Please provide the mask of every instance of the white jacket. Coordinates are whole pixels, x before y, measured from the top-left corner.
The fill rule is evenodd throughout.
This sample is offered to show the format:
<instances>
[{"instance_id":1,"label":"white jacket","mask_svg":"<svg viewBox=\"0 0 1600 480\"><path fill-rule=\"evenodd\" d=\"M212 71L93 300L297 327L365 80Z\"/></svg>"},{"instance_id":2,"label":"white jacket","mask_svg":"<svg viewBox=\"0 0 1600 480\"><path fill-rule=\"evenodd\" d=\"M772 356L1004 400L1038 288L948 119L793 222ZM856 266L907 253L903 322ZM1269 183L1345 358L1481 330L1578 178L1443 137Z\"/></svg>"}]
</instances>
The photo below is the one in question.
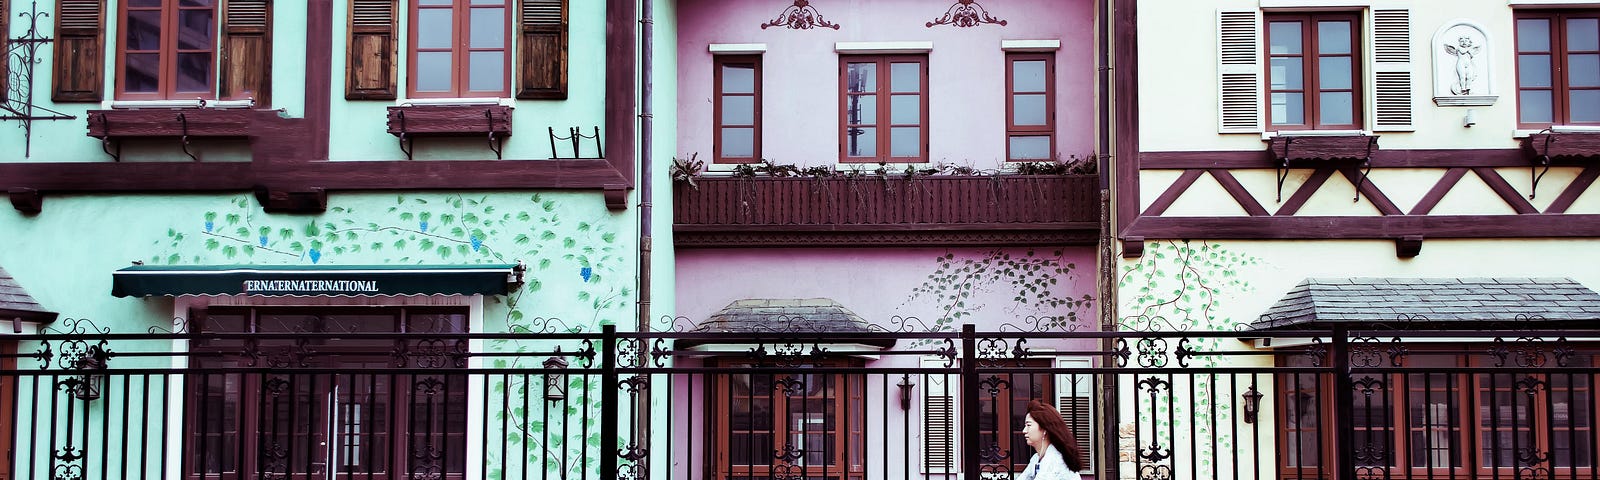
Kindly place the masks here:
<instances>
[{"instance_id":1,"label":"white jacket","mask_svg":"<svg viewBox=\"0 0 1600 480\"><path fill-rule=\"evenodd\" d=\"M1038 454L1033 455L1025 470L1020 474L1016 476L1016 480L1081 480L1080 475L1068 467L1061 452L1051 444L1042 455Z\"/></svg>"}]
</instances>

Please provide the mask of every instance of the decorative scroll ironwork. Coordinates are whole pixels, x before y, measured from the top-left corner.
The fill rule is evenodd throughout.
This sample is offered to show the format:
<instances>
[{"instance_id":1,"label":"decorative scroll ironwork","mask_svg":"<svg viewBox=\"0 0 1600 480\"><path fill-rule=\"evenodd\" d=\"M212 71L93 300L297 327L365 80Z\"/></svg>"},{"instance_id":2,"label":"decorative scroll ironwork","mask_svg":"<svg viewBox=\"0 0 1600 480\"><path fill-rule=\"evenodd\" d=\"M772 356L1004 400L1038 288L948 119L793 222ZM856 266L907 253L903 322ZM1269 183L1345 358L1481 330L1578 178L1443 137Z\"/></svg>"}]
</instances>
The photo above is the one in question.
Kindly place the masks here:
<instances>
[{"instance_id":1,"label":"decorative scroll ironwork","mask_svg":"<svg viewBox=\"0 0 1600 480\"><path fill-rule=\"evenodd\" d=\"M28 11L19 13L17 17L28 19L28 29L20 36L9 39L4 51L0 51L0 62L6 62L10 65L5 91L0 93L0 120L19 120L19 127L24 130L24 158L31 156L31 142L32 122L36 120L71 120L77 117L35 105L33 101L33 88L36 66L44 61L39 55L40 46L53 43L53 38L41 35L38 28L38 19L49 16L49 12L40 12L35 0ZM46 112L50 115L37 115L36 111ZM8 32L0 32L2 36Z\"/></svg>"},{"instance_id":2,"label":"decorative scroll ironwork","mask_svg":"<svg viewBox=\"0 0 1600 480\"><path fill-rule=\"evenodd\" d=\"M1172 456L1171 449L1160 445L1159 440L1159 432L1155 429L1150 429L1150 445L1146 447L1141 447L1138 453L1139 457L1150 462L1160 462ZM1153 376L1140 379L1137 383L1138 388L1149 395L1151 408L1155 408L1158 403L1160 392L1165 391L1171 394L1171 383L1163 379Z\"/></svg>"},{"instance_id":3,"label":"decorative scroll ironwork","mask_svg":"<svg viewBox=\"0 0 1600 480\"><path fill-rule=\"evenodd\" d=\"M1167 350L1167 340L1160 338L1140 338L1137 343L1139 365L1148 368L1158 368L1165 367L1168 361Z\"/></svg>"},{"instance_id":4,"label":"decorative scroll ironwork","mask_svg":"<svg viewBox=\"0 0 1600 480\"><path fill-rule=\"evenodd\" d=\"M762 24L760 28L765 29L770 27L781 26L791 29L806 30L817 28L830 28L838 31L840 25L828 22L816 8L809 5L809 0L795 0L793 5L787 7L770 21Z\"/></svg>"},{"instance_id":5,"label":"decorative scroll ironwork","mask_svg":"<svg viewBox=\"0 0 1600 480\"><path fill-rule=\"evenodd\" d=\"M993 17L982 5L973 0L957 0L956 4L951 5L944 15L924 24L928 29L935 26L946 25L963 28L974 27L986 24L1007 25L1007 21Z\"/></svg>"}]
</instances>

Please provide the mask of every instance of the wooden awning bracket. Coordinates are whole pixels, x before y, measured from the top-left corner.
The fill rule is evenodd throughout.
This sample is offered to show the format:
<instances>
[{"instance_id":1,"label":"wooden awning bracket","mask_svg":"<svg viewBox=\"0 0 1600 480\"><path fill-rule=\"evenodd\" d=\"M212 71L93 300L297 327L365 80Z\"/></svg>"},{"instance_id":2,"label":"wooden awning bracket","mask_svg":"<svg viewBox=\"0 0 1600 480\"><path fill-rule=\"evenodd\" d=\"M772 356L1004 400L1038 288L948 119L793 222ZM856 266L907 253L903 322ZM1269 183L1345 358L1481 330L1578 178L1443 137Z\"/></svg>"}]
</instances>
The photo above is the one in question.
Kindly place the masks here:
<instances>
[{"instance_id":1,"label":"wooden awning bracket","mask_svg":"<svg viewBox=\"0 0 1600 480\"><path fill-rule=\"evenodd\" d=\"M494 121L492 110L485 110L484 115L487 122L491 130L487 133L489 147L496 155L497 160L502 159L503 143L504 137L499 135L494 131L493 126Z\"/></svg>"},{"instance_id":2,"label":"wooden awning bracket","mask_svg":"<svg viewBox=\"0 0 1600 480\"><path fill-rule=\"evenodd\" d=\"M103 151L107 154L112 157L114 162L120 162L120 143L115 141L109 135L101 138ZM91 122L97 117L109 132L109 120L104 113L90 113Z\"/></svg>"},{"instance_id":3,"label":"wooden awning bracket","mask_svg":"<svg viewBox=\"0 0 1600 480\"><path fill-rule=\"evenodd\" d=\"M1536 156L1535 160L1530 166L1530 174L1532 177L1529 199L1532 200L1536 198L1537 186L1539 182L1545 174L1550 169L1551 159L1549 155L1549 145L1557 136L1552 134L1544 136L1542 153ZM1552 133L1552 129L1547 128L1539 133ZM1543 171L1537 171L1539 166L1543 166Z\"/></svg>"},{"instance_id":4,"label":"wooden awning bracket","mask_svg":"<svg viewBox=\"0 0 1600 480\"><path fill-rule=\"evenodd\" d=\"M408 132L406 126L406 122L405 111L397 111L396 115L400 123L399 131L397 135L400 149L405 155L408 160L413 160L413 156L414 146L411 140L408 136Z\"/></svg>"},{"instance_id":5,"label":"wooden awning bracket","mask_svg":"<svg viewBox=\"0 0 1600 480\"><path fill-rule=\"evenodd\" d=\"M193 161L199 162L199 160L189 149L190 142L189 138L187 118L185 114L179 111L177 118L181 126L181 134L180 138L181 142L180 146L183 152Z\"/></svg>"}]
</instances>

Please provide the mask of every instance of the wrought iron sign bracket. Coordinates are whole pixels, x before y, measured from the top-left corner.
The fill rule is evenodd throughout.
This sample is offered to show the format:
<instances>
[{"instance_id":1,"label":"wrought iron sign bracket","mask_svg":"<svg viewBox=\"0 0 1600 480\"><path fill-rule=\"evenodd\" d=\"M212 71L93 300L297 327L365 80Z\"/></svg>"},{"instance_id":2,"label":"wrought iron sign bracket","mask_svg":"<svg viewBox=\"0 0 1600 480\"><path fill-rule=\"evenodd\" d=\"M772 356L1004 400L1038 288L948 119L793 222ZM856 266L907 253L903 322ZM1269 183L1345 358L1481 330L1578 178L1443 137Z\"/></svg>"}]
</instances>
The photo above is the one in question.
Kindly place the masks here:
<instances>
[{"instance_id":1,"label":"wrought iron sign bracket","mask_svg":"<svg viewBox=\"0 0 1600 480\"><path fill-rule=\"evenodd\" d=\"M72 120L78 117L32 104L35 67L43 61L39 54L39 46L53 44L53 38L40 35L36 24L40 17L49 17L49 12L40 12L35 0L28 11L18 13L17 18L28 18L28 29L20 36L9 39L4 49L0 49L0 62L8 63L15 68L7 69L9 78L1 83L8 86L0 92L0 120L18 120L24 132L24 158L31 156L31 144L32 122L38 120ZM36 115L35 110L49 113L47 115ZM0 35L7 35L5 31L0 31ZM7 11L0 14L7 15Z\"/></svg>"},{"instance_id":2,"label":"wrought iron sign bracket","mask_svg":"<svg viewBox=\"0 0 1600 480\"><path fill-rule=\"evenodd\" d=\"M180 146L184 154L186 154L193 161L200 161L189 149L190 144L187 118L185 114L181 112L176 115L181 127Z\"/></svg>"}]
</instances>

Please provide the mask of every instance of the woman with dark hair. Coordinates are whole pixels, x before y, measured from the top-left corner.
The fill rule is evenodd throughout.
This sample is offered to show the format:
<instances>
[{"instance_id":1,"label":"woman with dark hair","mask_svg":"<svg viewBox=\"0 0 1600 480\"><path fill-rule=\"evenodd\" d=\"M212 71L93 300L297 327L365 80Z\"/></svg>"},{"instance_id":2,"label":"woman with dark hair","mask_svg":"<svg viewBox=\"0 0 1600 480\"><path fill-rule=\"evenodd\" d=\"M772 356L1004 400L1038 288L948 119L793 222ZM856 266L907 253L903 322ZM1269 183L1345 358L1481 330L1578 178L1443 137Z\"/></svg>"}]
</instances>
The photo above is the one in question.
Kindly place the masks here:
<instances>
[{"instance_id":1,"label":"woman with dark hair","mask_svg":"<svg viewBox=\"0 0 1600 480\"><path fill-rule=\"evenodd\" d=\"M1016 477L1017 480L1082 480L1078 472L1084 468L1082 455L1072 433L1058 411L1048 404L1037 400L1030 400L1023 430L1028 446L1032 446L1036 453L1031 459L1025 471Z\"/></svg>"}]
</instances>

